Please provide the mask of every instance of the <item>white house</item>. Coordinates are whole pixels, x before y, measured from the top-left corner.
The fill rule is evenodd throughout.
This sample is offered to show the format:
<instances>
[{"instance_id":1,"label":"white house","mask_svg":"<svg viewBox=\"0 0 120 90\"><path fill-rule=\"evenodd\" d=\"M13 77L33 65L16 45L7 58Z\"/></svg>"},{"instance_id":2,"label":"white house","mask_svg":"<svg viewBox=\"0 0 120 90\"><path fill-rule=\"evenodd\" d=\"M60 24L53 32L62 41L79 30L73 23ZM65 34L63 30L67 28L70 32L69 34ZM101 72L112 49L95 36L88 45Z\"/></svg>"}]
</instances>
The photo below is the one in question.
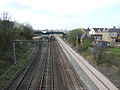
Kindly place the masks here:
<instances>
[{"instance_id":1,"label":"white house","mask_svg":"<svg viewBox=\"0 0 120 90\"><path fill-rule=\"evenodd\" d=\"M94 29L92 29L94 28L90 29L89 33L90 35L94 35L96 33Z\"/></svg>"}]
</instances>

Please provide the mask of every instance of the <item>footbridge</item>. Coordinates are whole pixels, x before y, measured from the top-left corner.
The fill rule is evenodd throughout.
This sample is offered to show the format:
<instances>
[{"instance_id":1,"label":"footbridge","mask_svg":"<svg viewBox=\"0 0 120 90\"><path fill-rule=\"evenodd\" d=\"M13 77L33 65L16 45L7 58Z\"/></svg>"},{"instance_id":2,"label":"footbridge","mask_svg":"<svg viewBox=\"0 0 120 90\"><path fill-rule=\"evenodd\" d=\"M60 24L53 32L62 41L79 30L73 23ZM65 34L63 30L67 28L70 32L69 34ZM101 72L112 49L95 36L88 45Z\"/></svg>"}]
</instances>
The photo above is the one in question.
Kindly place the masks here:
<instances>
[{"instance_id":1,"label":"footbridge","mask_svg":"<svg viewBox=\"0 0 120 90\"><path fill-rule=\"evenodd\" d=\"M42 34L40 35L49 34L47 35L52 34L63 34L64 36L65 33L61 31L45 31L47 32L40 31L36 31L33 33L38 34Z\"/></svg>"}]
</instances>

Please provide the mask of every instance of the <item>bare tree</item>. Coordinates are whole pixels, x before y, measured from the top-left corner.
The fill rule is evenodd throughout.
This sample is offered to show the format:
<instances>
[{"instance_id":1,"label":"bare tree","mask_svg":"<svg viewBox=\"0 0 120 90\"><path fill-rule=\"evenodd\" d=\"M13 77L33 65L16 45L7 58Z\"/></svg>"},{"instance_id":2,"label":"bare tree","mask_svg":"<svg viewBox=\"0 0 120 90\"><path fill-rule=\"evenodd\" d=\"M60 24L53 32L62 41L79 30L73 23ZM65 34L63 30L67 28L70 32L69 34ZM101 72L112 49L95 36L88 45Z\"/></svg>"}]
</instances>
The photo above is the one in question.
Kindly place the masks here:
<instances>
[{"instance_id":1,"label":"bare tree","mask_svg":"<svg viewBox=\"0 0 120 90\"><path fill-rule=\"evenodd\" d=\"M8 12L4 12L2 15L2 18L0 19L5 20L10 20L11 18L12 17L8 16Z\"/></svg>"}]
</instances>

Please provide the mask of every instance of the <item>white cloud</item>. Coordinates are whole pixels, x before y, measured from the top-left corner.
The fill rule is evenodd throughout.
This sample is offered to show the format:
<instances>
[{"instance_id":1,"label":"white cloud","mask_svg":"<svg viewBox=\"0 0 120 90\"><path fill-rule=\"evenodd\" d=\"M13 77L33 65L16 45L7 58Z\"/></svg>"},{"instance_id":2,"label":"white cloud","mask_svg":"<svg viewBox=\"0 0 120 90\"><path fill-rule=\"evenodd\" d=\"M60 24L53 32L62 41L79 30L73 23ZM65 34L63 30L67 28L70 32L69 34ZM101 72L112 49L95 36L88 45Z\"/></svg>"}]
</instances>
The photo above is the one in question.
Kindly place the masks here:
<instances>
[{"instance_id":1,"label":"white cloud","mask_svg":"<svg viewBox=\"0 0 120 90\"><path fill-rule=\"evenodd\" d=\"M120 19L120 13L119 13L115 15L112 17L115 19Z\"/></svg>"},{"instance_id":2,"label":"white cloud","mask_svg":"<svg viewBox=\"0 0 120 90\"><path fill-rule=\"evenodd\" d=\"M82 14L97 8L99 8L112 4L116 3L120 3L120 0L37 0L39 1L31 0L20 0L21 3L25 5L29 5L34 9L32 10L37 10L39 11L45 9L51 12L53 12L59 15L63 15L76 14Z\"/></svg>"},{"instance_id":3,"label":"white cloud","mask_svg":"<svg viewBox=\"0 0 120 90\"><path fill-rule=\"evenodd\" d=\"M61 24L63 27L61 28L65 28L66 27L65 25L73 24L78 23L80 22L78 21L84 21L84 18L78 16L84 15L83 16L93 10L98 8L102 8L116 3L120 3L120 0L0 0L0 11L2 14L2 11L8 11L12 16L12 17L21 22L29 22L37 28L41 27L44 28L59 28ZM13 4L18 4L18 6L16 5Z\"/></svg>"},{"instance_id":4,"label":"white cloud","mask_svg":"<svg viewBox=\"0 0 120 90\"><path fill-rule=\"evenodd\" d=\"M113 15L112 18L113 22L117 22L116 25L120 25L120 13Z\"/></svg>"}]
</instances>

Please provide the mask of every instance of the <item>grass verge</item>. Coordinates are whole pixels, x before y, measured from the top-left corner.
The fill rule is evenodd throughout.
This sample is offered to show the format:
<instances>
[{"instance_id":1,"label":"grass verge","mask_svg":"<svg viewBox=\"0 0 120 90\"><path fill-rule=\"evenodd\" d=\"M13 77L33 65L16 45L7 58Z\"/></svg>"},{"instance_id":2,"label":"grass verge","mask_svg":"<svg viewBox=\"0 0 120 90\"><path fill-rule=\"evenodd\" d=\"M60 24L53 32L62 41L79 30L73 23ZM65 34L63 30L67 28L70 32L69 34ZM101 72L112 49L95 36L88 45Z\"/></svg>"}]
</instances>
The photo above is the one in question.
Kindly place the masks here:
<instances>
[{"instance_id":1,"label":"grass verge","mask_svg":"<svg viewBox=\"0 0 120 90\"><path fill-rule=\"evenodd\" d=\"M120 48L106 48L107 51L105 52L107 52L105 56L105 58L108 62L109 61L116 66L120 68Z\"/></svg>"}]
</instances>

